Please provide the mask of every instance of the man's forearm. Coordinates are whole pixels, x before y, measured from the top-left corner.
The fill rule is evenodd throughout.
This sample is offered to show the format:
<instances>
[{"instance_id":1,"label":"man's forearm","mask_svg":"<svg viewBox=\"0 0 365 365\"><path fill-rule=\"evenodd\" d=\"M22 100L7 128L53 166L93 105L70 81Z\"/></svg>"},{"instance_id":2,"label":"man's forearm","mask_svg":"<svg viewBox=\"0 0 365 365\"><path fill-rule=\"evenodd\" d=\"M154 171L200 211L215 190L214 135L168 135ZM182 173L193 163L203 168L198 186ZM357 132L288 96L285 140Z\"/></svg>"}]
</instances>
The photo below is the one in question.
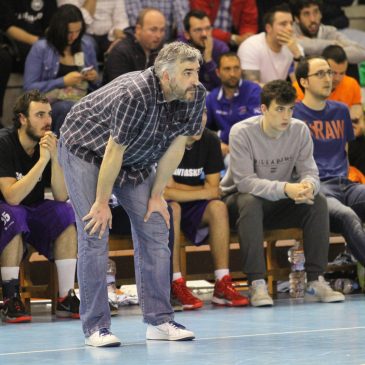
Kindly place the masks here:
<instances>
[{"instance_id":1,"label":"man's forearm","mask_svg":"<svg viewBox=\"0 0 365 365\"><path fill-rule=\"evenodd\" d=\"M110 137L107 145L102 163L100 169L99 173L97 186L96 197L95 201L103 204L107 204L112 192L113 186L122 166L123 156L126 147L118 144Z\"/></svg>"},{"instance_id":2,"label":"man's forearm","mask_svg":"<svg viewBox=\"0 0 365 365\"><path fill-rule=\"evenodd\" d=\"M64 177L63 171L57 160L53 161L52 160L51 169L51 187L53 196L55 200L60 201L66 201L68 197L68 195Z\"/></svg>"},{"instance_id":3,"label":"man's forearm","mask_svg":"<svg viewBox=\"0 0 365 365\"><path fill-rule=\"evenodd\" d=\"M39 37L32 34L16 26L11 26L7 29L6 33L12 38L17 41L25 43L31 45L36 42L39 38Z\"/></svg>"},{"instance_id":4,"label":"man's forearm","mask_svg":"<svg viewBox=\"0 0 365 365\"><path fill-rule=\"evenodd\" d=\"M161 196L166 185L169 179L181 161L184 154L187 138L188 137L182 136L178 136L173 142L165 153L160 160L158 164L157 171L154 183L151 192L151 196Z\"/></svg>"}]
</instances>

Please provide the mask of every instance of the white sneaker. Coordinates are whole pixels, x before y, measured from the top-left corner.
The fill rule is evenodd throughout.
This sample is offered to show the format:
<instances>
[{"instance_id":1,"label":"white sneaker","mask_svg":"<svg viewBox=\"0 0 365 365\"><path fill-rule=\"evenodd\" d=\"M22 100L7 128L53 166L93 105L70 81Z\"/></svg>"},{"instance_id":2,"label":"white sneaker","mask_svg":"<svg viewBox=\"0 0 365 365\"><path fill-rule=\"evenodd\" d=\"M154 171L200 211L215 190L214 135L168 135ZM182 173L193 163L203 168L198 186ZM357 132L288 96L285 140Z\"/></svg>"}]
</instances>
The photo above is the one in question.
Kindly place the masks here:
<instances>
[{"instance_id":1,"label":"white sneaker","mask_svg":"<svg viewBox=\"0 0 365 365\"><path fill-rule=\"evenodd\" d=\"M106 328L103 328L98 331L94 332L91 336L85 338L85 345L96 347L116 347L121 345L121 341Z\"/></svg>"},{"instance_id":2,"label":"white sneaker","mask_svg":"<svg viewBox=\"0 0 365 365\"><path fill-rule=\"evenodd\" d=\"M171 321L155 326L149 324L147 328L146 337L147 340L156 340L177 341L192 340L196 337L193 332L188 330L183 326L173 321Z\"/></svg>"},{"instance_id":3,"label":"white sneaker","mask_svg":"<svg viewBox=\"0 0 365 365\"><path fill-rule=\"evenodd\" d=\"M252 282L251 287L251 295L250 302L252 306L256 307L269 306L273 306L273 300L268 293L267 286L265 280L261 279L260 280L256 280Z\"/></svg>"},{"instance_id":4,"label":"white sneaker","mask_svg":"<svg viewBox=\"0 0 365 365\"><path fill-rule=\"evenodd\" d=\"M325 280L323 276L319 276L318 279L319 280L308 282L304 298L306 301L313 302L323 302L327 303L336 302L342 302L345 300L345 296L341 293L333 290Z\"/></svg>"}]
</instances>

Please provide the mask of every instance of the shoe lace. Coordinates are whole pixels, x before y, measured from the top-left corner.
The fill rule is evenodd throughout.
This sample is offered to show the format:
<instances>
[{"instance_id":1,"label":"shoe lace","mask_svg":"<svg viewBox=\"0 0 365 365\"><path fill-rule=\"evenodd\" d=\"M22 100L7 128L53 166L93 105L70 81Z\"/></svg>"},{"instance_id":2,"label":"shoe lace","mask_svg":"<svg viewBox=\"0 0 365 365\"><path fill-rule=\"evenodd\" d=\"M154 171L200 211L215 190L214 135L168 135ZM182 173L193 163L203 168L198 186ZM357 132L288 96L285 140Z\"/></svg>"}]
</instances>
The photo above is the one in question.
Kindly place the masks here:
<instances>
[{"instance_id":1,"label":"shoe lace","mask_svg":"<svg viewBox=\"0 0 365 365\"><path fill-rule=\"evenodd\" d=\"M106 336L111 334L112 333L108 330L110 329L105 328L101 328L99 331L99 336Z\"/></svg>"},{"instance_id":2,"label":"shoe lace","mask_svg":"<svg viewBox=\"0 0 365 365\"><path fill-rule=\"evenodd\" d=\"M174 321L169 321L168 324L177 329L184 329L186 328L182 325Z\"/></svg>"},{"instance_id":3,"label":"shoe lace","mask_svg":"<svg viewBox=\"0 0 365 365\"><path fill-rule=\"evenodd\" d=\"M11 306L14 310L15 312L19 313L23 313L25 312L25 308L23 303L20 298L16 296L17 297L12 298L9 302L9 307Z\"/></svg>"},{"instance_id":4,"label":"shoe lace","mask_svg":"<svg viewBox=\"0 0 365 365\"><path fill-rule=\"evenodd\" d=\"M189 289L187 287L185 284L176 284L178 285L174 285L174 290L177 294L178 297L183 296L183 297L195 300L196 299Z\"/></svg>"}]
</instances>

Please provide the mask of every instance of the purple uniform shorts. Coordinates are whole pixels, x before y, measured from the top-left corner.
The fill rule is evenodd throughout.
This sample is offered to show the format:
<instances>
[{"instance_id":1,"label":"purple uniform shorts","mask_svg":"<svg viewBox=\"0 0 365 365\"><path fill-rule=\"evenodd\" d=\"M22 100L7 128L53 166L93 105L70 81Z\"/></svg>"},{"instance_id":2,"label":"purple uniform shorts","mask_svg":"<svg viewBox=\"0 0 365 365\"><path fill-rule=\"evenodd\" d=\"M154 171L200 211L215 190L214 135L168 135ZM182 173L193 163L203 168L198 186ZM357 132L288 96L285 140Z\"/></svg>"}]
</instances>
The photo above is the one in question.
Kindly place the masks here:
<instances>
[{"instance_id":1,"label":"purple uniform shorts","mask_svg":"<svg viewBox=\"0 0 365 365\"><path fill-rule=\"evenodd\" d=\"M181 209L181 228L184 233L189 240L196 245L202 245L209 234L208 227L200 227L201 221L206 208L210 201L211 200L200 200L191 202L180 203Z\"/></svg>"},{"instance_id":2,"label":"purple uniform shorts","mask_svg":"<svg viewBox=\"0 0 365 365\"><path fill-rule=\"evenodd\" d=\"M29 206L17 205L16 206L8 205L4 201L0 201L0 254L5 247L17 234L22 233L24 242L30 244L41 254L45 256L49 259L53 259L53 244L56 238L70 225L75 223L75 218L73 209L71 205L65 202L60 202L52 200L45 200Z\"/></svg>"}]
</instances>

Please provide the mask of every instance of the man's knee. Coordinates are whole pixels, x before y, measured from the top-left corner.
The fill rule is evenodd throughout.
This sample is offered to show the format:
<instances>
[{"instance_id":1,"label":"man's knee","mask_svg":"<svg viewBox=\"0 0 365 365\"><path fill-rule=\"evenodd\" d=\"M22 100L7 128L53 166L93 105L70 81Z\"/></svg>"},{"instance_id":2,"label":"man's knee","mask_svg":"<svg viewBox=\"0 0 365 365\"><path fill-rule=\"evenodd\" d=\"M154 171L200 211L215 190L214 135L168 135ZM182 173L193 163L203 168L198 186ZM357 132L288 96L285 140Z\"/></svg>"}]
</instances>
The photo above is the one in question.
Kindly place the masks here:
<instances>
[{"instance_id":1,"label":"man's knee","mask_svg":"<svg viewBox=\"0 0 365 365\"><path fill-rule=\"evenodd\" d=\"M206 212L208 213L211 218L226 219L228 218L228 213L226 204L223 201L219 200L211 200L208 204L206 208Z\"/></svg>"}]
</instances>

